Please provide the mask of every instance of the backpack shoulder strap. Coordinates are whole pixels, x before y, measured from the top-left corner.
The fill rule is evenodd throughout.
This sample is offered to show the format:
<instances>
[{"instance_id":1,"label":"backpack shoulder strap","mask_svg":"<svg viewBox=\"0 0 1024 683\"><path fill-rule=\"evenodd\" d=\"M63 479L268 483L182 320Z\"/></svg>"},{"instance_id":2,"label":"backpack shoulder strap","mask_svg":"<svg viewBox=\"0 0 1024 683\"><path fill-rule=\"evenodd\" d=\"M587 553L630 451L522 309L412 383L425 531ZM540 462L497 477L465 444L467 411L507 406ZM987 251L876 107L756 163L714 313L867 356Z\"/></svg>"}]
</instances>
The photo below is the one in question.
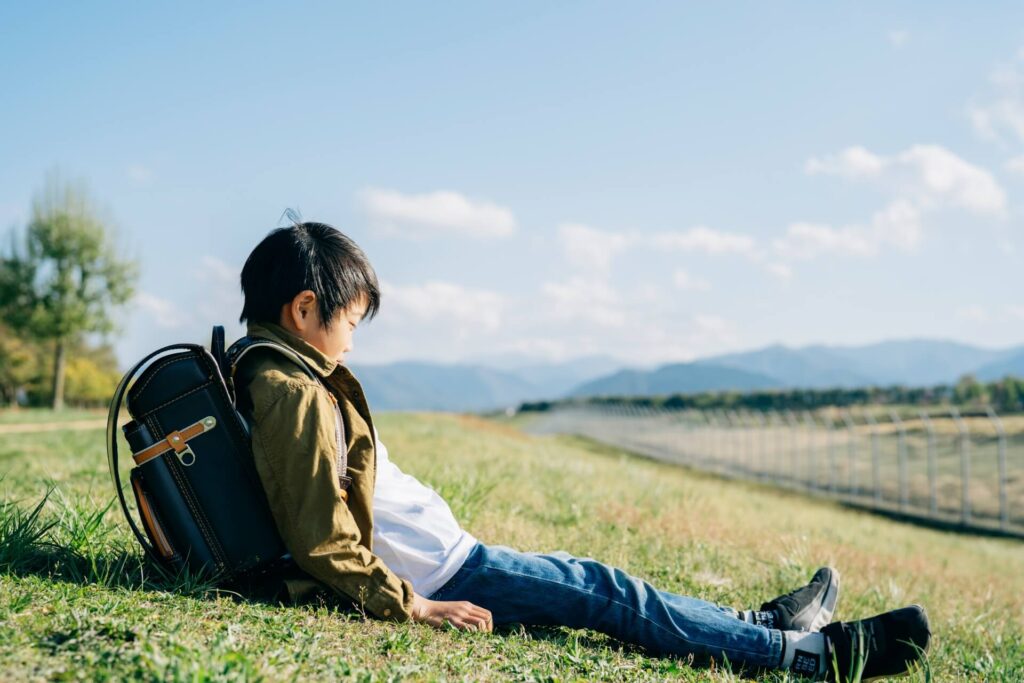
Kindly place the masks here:
<instances>
[{"instance_id":1,"label":"backpack shoulder strap","mask_svg":"<svg viewBox=\"0 0 1024 683\"><path fill-rule=\"evenodd\" d=\"M298 365L313 379L319 383L323 381L295 351L284 345L266 338L251 336L245 336L234 342L225 354L226 366L226 376L232 379L232 386L237 366L249 351L258 348L267 348L275 350L288 358Z\"/></svg>"},{"instance_id":2,"label":"backpack shoulder strap","mask_svg":"<svg viewBox=\"0 0 1024 683\"><path fill-rule=\"evenodd\" d=\"M341 488L346 491L352 480L347 476L348 468L348 456L345 444L345 436L343 420L337 401L321 377L310 368L308 364L292 349L275 341L258 337L247 336L236 341L226 353L226 357L229 368L227 379L233 395L235 391L234 378L237 366L245 355L250 351L257 348L267 348L274 349L290 359L304 369L306 373L326 390L334 406L336 446L338 451L338 468Z\"/></svg>"},{"instance_id":3,"label":"backpack shoulder strap","mask_svg":"<svg viewBox=\"0 0 1024 683\"><path fill-rule=\"evenodd\" d=\"M218 367L222 374L225 374L226 365L225 356L225 334L224 327L220 325L213 326L210 347L210 352L216 362Z\"/></svg>"}]
</instances>

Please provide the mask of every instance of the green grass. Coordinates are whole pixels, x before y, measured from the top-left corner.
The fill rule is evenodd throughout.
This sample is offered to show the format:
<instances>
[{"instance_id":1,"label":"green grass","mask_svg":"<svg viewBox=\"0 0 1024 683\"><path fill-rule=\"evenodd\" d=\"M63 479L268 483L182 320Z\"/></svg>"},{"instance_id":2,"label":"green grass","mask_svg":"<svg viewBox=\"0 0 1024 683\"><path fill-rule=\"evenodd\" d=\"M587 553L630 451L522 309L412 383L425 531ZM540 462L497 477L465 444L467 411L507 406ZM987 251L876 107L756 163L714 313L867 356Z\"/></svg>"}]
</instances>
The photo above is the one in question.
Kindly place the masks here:
<instances>
[{"instance_id":1,"label":"green grass","mask_svg":"<svg viewBox=\"0 0 1024 683\"><path fill-rule=\"evenodd\" d=\"M69 408L58 411L46 408L0 408L0 425L13 424L28 424L84 420L99 419L105 419L108 411L99 409L85 409Z\"/></svg>"},{"instance_id":2,"label":"green grass","mask_svg":"<svg viewBox=\"0 0 1024 683\"><path fill-rule=\"evenodd\" d=\"M838 617L852 620L916 601L928 608L935 634L927 668L916 680L1024 680L1024 545L1018 542L954 535L900 524L819 501L736 482L725 482L576 438L526 436L508 426L476 418L433 414L382 414L374 421L395 462L441 491L465 526L482 541L538 551L565 550L621 566L662 588L740 607L753 605L804 582L818 565L830 562L842 570L844 590ZM508 628L494 635L435 630L423 625L378 622L322 604L289 607L246 601L213 590L197 577L163 577L143 561L112 501L101 430L0 435L0 679L72 680L137 679L177 681L331 679L365 681L410 679L563 681L570 680L736 680L726 667L692 668L683 660L653 657L594 632L552 628ZM762 680L792 680L780 673Z\"/></svg>"}]
</instances>

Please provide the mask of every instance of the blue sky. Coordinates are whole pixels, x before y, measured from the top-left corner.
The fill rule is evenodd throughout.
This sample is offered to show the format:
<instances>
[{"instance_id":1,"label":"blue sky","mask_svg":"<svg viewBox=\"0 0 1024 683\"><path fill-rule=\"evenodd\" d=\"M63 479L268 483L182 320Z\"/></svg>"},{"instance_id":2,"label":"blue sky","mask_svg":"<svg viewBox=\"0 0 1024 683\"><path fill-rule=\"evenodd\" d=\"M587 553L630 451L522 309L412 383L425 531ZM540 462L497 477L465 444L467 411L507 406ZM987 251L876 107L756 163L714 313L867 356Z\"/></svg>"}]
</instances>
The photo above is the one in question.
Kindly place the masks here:
<instances>
[{"instance_id":1,"label":"blue sky","mask_svg":"<svg viewBox=\"0 0 1024 683\"><path fill-rule=\"evenodd\" d=\"M1024 296L1016 282L1024 252L1020 229L1024 196L1024 6L1008 3L571 3L396 3L347 7L338 3L6 4L0 9L0 229L23 226L33 194L51 167L85 179L118 231L124 249L144 264L139 296L122 314L117 346L123 364L166 342L205 340L214 322L240 334L237 273L248 252L291 206L352 236L372 258L385 290L380 314L357 332L352 364L411 359L462 361L513 353L551 360L604 352L639 366L767 345L852 344L898 338L946 338L993 348L1024 343Z\"/></svg>"}]
</instances>

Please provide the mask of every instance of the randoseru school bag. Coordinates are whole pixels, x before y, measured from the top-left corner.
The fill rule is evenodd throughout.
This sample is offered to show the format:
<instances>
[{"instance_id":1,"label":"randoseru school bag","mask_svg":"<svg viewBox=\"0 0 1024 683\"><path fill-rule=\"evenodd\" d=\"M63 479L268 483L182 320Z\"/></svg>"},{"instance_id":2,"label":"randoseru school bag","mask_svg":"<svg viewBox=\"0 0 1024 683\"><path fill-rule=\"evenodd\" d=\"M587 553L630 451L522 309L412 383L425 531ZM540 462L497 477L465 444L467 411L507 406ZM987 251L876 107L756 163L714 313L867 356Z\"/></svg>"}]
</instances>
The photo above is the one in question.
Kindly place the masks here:
<instances>
[{"instance_id":1,"label":"randoseru school bag","mask_svg":"<svg viewBox=\"0 0 1024 683\"><path fill-rule=\"evenodd\" d=\"M245 336L225 351L223 326L215 326L210 351L197 344L173 344L148 354L123 376L109 409L107 429L108 466L124 515L143 549L160 565L176 573L184 569L223 582L290 566L291 558L278 533L253 462L247 418L238 410L234 376L237 365L248 352L257 348L271 348L291 359L318 381L317 376L293 350L270 340ZM127 408L132 419L122 427L134 461L130 483L143 529L139 529L127 505L119 471L116 431L121 405L127 389ZM132 378L149 361L154 360L130 386ZM339 413L336 426L343 430Z\"/></svg>"}]
</instances>

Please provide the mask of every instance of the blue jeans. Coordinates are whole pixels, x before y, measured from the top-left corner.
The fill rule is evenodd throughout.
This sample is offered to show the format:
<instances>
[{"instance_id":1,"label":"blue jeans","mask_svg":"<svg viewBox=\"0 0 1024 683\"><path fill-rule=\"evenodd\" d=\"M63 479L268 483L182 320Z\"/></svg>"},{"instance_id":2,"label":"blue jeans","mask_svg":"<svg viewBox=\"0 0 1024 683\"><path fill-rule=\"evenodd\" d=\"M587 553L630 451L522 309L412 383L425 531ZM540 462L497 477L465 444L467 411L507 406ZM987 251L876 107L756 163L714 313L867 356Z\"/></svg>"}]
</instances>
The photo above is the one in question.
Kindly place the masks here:
<instances>
[{"instance_id":1,"label":"blue jeans","mask_svg":"<svg viewBox=\"0 0 1024 683\"><path fill-rule=\"evenodd\" d=\"M428 598L434 600L468 601L492 611L494 624L560 625L576 628L589 628L641 646L652 653L681 656L692 655L703 661L708 658L756 667L776 668L780 663L783 637L781 631L750 624L739 619L735 610L697 599L661 591L621 570L588 558L576 558L562 551L546 554L520 552L505 546L492 546L478 543L455 575Z\"/></svg>"}]
</instances>

